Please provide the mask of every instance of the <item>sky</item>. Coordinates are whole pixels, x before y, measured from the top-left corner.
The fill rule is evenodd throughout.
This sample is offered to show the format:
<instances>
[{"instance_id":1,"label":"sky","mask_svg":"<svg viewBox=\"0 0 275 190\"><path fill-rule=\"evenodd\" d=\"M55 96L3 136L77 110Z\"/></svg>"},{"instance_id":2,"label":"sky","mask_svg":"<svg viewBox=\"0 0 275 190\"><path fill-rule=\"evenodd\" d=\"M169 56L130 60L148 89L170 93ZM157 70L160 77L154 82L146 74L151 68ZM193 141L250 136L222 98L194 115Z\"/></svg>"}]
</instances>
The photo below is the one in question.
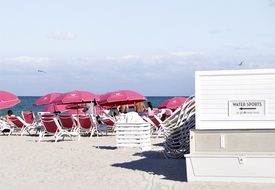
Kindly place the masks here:
<instances>
[{"instance_id":1,"label":"sky","mask_svg":"<svg viewBox=\"0 0 275 190\"><path fill-rule=\"evenodd\" d=\"M123 89L129 89L137 91L147 96L186 96L194 94L194 72L202 70L275 68L275 0L170 0L140 0L136 1L122 0L14 0L5 1L0 0L0 90L7 90L20 96L25 95L42 95L52 92L64 92L74 90L85 90L100 94L111 91ZM243 66L238 65L243 61Z\"/></svg>"}]
</instances>

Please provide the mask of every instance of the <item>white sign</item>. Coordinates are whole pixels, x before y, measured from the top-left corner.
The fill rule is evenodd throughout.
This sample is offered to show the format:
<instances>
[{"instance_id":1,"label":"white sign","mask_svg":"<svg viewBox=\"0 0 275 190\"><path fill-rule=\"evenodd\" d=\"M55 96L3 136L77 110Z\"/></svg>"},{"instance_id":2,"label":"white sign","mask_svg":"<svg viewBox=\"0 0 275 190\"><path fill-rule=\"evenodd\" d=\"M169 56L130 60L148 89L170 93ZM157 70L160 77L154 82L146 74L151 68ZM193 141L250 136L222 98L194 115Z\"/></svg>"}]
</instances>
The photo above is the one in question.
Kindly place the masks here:
<instances>
[{"instance_id":1,"label":"white sign","mask_svg":"<svg viewBox=\"0 0 275 190\"><path fill-rule=\"evenodd\" d=\"M229 110L228 115L231 116L250 117L260 116L264 116L265 114L265 101L263 100L232 100L230 101L229 102Z\"/></svg>"}]
</instances>

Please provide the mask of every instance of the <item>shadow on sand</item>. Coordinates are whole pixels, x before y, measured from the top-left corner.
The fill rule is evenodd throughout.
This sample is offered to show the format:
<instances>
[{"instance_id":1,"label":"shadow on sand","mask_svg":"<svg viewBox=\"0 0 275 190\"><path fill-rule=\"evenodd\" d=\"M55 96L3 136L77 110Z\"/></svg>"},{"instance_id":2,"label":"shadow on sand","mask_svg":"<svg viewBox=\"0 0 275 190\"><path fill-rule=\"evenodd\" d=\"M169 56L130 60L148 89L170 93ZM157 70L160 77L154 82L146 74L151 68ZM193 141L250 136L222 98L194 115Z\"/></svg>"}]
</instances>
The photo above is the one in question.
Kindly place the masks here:
<instances>
[{"instance_id":1,"label":"shadow on sand","mask_svg":"<svg viewBox=\"0 0 275 190\"><path fill-rule=\"evenodd\" d=\"M129 162L122 163L118 163L111 165L114 167L118 167L135 170L138 170L150 173L157 175L161 175L165 177L163 179L186 182L187 180L186 167L185 159L166 159L163 154L162 152L152 151L146 151L148 152L137 153L133 155L135 156L139 156L142 158L141 159Z\"/></svg>"},{"instance_id":2,"label":"shadow on sand","mask_svg":"<svg viewBox=\"0 0 275 190\"><path fill-rule=\"evenodd\" d=\"M157 143L153 144L153 146L160 147L164 147L164 142L159 142L161 143Z\"/></svg>"},{"instance_id":3,"label":"shadow on sand","mask_svg":"<svg viewBox=\"0 0 275 190\"><path fill-rule=\"evenodd\" d=\"M92 147L106 150L115 150L118 148L115 146L94 146Z\"/></svg>"}]
</instances>

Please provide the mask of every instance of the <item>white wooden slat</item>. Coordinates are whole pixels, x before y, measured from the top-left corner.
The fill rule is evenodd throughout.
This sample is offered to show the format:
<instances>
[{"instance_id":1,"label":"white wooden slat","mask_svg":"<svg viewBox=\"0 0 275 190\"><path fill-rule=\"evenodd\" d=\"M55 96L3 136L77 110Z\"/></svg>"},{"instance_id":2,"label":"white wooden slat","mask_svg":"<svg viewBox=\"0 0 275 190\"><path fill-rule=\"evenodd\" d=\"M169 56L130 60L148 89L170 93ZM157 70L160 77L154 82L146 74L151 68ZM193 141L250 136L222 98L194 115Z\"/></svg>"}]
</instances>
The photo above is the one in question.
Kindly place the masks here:
<instances>
[{"instance_id":1,"label":"white wooden slat","mask_svg":"<svg viewBox=\"0 0 275 190\"><path fill-rule=\"evenodd\" d=\"M119 136L118 135L117 140L122 139L127 139L132 140L130 139L137 140L145 140L143 139L147 140L150 139L150 135L145 135L147 136L143 135L145 136Z\"/></svg>"},{"instance_id":2,"label":"white wooden slat","mask_svg":"<svg viewBox=\"0 0 275 190\"><path fill-rule=\"evenodd\" d=\"M145 139L135 139L129 138L131 139L127 138L123 139L119 138L118 140L117 138L117 142L122 143L127 143L125 144L132 143L139 143L137 144L147 143L151 141L147 139L149 138Z\"/></svg>"},{"instance_id":3,"label":"white wooden slat","mask_svg":"<svg viewBox=\"0 0 275 190\"><path fill-rule=\"evenodd\" d=\"M134 131L132 130L137 131L145 131L149 129L146 127L147 128L143 127L139 127L141 128L137 127L133 128L134 127L128 127L130 128L124 127L116 127L116 130L119 131Z\"/></svg>"},{"instance_id":4,"label":"white wooden slat","mask_svg":"<svg viewBox=\"0 0 275 190\"><path fill-rule=\"evenodd\" d=\"M144 135L148 134L148 131L117 131L115 132L119 135ZM150 131L149 132L150 134Z\"/></svg>"},{"instance_id":5,"label":"white wooden slat","mask_svg":"<svg viewBox=\"0 0 275 190\"><path fill-rule=\"evenodd\" d=\"M117 136L129 136L138 137L148 135L150 135L150 132L149 131L145 133L136 133L133 131L129 132L128 130L127 133L122 133L124 132L117 133Z\"/></svg>"},{"instance_id":6,"label":"white wooden slat","mask_svg":"<svg viewBox=\"0 0 275 190\"><path fill-rule=\"evenodd\" d=\"M120 147L140 147L145 150L149 150L151 148L150 129L150 125L147 123L116 123L116 136L117 146Z\"/></svg>"}]
</instances>

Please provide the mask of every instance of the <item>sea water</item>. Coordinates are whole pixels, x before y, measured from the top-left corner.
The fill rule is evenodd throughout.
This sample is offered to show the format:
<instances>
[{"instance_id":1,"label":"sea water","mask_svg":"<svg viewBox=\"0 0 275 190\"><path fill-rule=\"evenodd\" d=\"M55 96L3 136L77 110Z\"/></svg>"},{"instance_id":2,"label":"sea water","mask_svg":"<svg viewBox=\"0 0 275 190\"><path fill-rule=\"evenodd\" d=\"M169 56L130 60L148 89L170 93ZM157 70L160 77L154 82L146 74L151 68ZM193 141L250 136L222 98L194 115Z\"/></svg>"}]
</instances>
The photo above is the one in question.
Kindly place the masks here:
<instances>
[{"instance_id":1,"label":"sea water","mask_svg":"<svg viewBox=\"0 0 275 190\"><path fill-rule=\"evenodd\" d=\"M10 108L14 113L16 115L20 115L21 113L21 111L27 111L27 110L35 112L35 113L38 112L42 111L42 110L44 106L35 106L33 105L35 101L39 98L41 97L37 96L21 96L18 98L22 101L20 103L13 107L6 109L4 109L0 110L0 114L1 116L6 115L7 112ZM152 102L154 108L155 108L162 102L167 99L172 98L172 96L147 96L147 102ZM147 104L146 105L147 107Z\"/></svg>"}]
</instances>

